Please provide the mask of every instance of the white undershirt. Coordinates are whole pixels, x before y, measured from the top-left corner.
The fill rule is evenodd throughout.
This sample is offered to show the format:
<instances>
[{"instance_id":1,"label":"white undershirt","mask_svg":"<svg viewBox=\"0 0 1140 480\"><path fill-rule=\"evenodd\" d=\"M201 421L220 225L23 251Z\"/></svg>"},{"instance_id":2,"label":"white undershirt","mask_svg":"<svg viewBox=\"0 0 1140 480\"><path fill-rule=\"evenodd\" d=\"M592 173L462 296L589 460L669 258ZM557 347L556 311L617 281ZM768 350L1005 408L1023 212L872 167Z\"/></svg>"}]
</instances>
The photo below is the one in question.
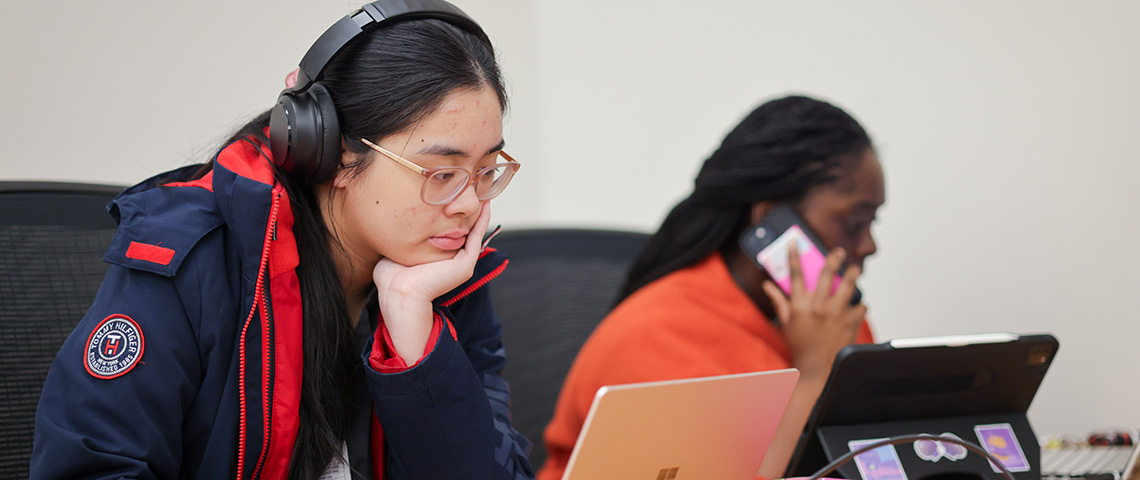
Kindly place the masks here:
<instances>
[{"instance_id":1,"label":"white undershirt","mask_svg":"<svg viewBox=\"0 0 1140 480\"><path fill-rule=\"evenodd\" d=\"M320 480L352 480L351 473L349 466L349 462L347 445L345 442L342 446L342 455L338 458L333 458L326 470L320 477Z\"/></svg>"}]
</instances>

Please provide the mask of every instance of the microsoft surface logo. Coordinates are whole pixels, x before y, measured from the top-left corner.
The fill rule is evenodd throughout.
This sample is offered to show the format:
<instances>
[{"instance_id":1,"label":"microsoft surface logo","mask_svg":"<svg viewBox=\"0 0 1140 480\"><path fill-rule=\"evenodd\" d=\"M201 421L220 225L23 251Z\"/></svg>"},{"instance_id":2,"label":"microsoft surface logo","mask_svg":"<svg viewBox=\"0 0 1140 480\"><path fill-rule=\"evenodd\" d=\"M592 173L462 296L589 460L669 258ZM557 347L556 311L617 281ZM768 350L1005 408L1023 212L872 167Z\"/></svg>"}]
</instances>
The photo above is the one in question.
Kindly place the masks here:
<instances>
[{"instance_id":1,"label":"microsoft surface logo","mask_svg":"<svg viewBox=\"0 0 1140 480\"><path fill-rule=\"evenodd\" d=\"M657 480L668 480L675 479L679 469L679 467L674 467L672 468L665 468L660 470L658 475Z\"/></svg>"}]
</instances>

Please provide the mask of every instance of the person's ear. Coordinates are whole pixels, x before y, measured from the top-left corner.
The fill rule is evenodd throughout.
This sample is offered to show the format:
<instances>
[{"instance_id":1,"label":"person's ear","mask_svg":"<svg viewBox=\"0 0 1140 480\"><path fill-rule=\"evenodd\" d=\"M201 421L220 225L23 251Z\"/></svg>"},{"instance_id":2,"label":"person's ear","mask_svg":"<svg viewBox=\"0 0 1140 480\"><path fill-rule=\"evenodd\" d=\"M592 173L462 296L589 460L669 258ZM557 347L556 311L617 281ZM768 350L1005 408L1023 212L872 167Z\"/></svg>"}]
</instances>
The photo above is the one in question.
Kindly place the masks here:
<instances>
[{"instance_id":1,"label":"person's ear","mask_svg":"<svg viewBox=\"0 0 1140 480\"><path fill-rule=\"evenodd\" d=\"M352 152L348 149L346 144L342 138L341 145L341 149L340 168L337 168L331 183L332 187L341 189L346 188L349 184L351 179L350 168L342 168L347 165L351 165L357 161L358 154Z\"/></svg>"},{"instance_id":2,"label":"person's ear","mask_svg":"<svg viewBox=\"0 0 1140 480\"><path fill-rule=\"evenodd\" d=\"M750 223L754 223L758 222L770 213L774 209L777 204L772 201L761 201L752 204L750 211Z\"/></svg>"},{"instance_id":3,"label":"person's ear","mask_svg":"<svg viewBox=\"0 0 1140 480\"><path fill-rule=\"evenodd\" d=\"M293 88L297 81L299 72L300 72L299 66L298 68L289 73L285 78L285 86L288 90L288 88Z\"/></svg>"}]
</instances>

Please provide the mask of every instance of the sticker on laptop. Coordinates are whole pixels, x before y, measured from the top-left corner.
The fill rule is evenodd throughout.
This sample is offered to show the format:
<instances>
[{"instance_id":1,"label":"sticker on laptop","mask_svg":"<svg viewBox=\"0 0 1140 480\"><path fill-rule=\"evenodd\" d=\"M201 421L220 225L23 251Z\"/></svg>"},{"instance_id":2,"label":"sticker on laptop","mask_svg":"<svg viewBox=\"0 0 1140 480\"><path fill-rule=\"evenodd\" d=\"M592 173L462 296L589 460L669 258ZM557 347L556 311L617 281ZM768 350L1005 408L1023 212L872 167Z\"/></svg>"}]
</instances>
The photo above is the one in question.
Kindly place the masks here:
<instances>
[{"instance_id":1,"label":"sticker on laptop","mask_svg":"<svg viewBox=\"0 0 1140 480\"><path fill-rule=\"evenodd\" d=\"M885 445L860 454L855 457L855 462L861 476L866 480L908 480L894 445ZM874 443L886 440L888 438L880 438L876 439L854 440L848 442L849 451L853 451Z\"/></svg>"},{"instance_id":2,"label":"sticker on laptop","mask_svg":"<svg viewBox=\"0 0 1140 480\"><path fill-rule=\"evenodd\" d=\"M999 424L977 425L974 430L982 447L994 457L1001 462L1003 466L1011 472L1024 472L1032 469L1019 443L1011 425L1006 423ZM1000 473L999 467L990 461L990 465L994 472Z\"/></svg>"},{"instance_id":3,"label":"sticker on laptop","mask_svg":"<svg viewBox=\"0 0 1140 480\"><path fill-rule=\"evenodd\" d=\"M940 459L945 458L951 461L957 461L966 458L968 453L966 448L959 444L948 442L939 441L937 437L947 437L956 440L961 441L962 439L953 433L945 432L938 436L925 434L922 435L931 438L914 441L913 446L916 454L920 459L931 462L938 462Z\"/></svg>"}]
</instances>

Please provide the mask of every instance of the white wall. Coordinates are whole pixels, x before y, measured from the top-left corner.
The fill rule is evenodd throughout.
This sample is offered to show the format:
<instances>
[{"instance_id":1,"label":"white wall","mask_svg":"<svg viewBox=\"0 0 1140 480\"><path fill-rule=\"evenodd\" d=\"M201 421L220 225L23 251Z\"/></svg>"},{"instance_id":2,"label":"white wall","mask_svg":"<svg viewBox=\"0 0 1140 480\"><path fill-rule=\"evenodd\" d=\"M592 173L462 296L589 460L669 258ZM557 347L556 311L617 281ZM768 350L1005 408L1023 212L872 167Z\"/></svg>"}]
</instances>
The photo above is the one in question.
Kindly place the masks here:
<instances>
[{"instance_id":1,"label":"white wall","mask_svg":"<svg viewBox=\"0 0 1140 480\"><path fill-rule=\"evenodd\" d=\"M495 204L496 220L510 227L565 225L652 230L674 202L685 196L699 164L729 128L760 101L795 91L831 100L858 117L877 141L888 179L888 200L876 229L881 249L862 282L880 338L993 331L1053 332L1063 348L1030 412L1038 433L1081 433L1104 426L1140 426L1134 349L1140 330L1137 312L1140 223L1137 216L1140 145L1140 60L1140 4L1123 0L1089 2L968 0L953 2L660 0L652 3L591 0L456 0L486 28L500 48L513 98L506 133L509 150L525 164L514 184ZM286 74L321 30L359 4L343 0L262 2L63 1L4 3L0 27L6 60L0 63L0 142L5 148L0 179L51 179L127 183L209 156L213 143L242 120L272 105Z\"/></svg>"}]
</instances>

